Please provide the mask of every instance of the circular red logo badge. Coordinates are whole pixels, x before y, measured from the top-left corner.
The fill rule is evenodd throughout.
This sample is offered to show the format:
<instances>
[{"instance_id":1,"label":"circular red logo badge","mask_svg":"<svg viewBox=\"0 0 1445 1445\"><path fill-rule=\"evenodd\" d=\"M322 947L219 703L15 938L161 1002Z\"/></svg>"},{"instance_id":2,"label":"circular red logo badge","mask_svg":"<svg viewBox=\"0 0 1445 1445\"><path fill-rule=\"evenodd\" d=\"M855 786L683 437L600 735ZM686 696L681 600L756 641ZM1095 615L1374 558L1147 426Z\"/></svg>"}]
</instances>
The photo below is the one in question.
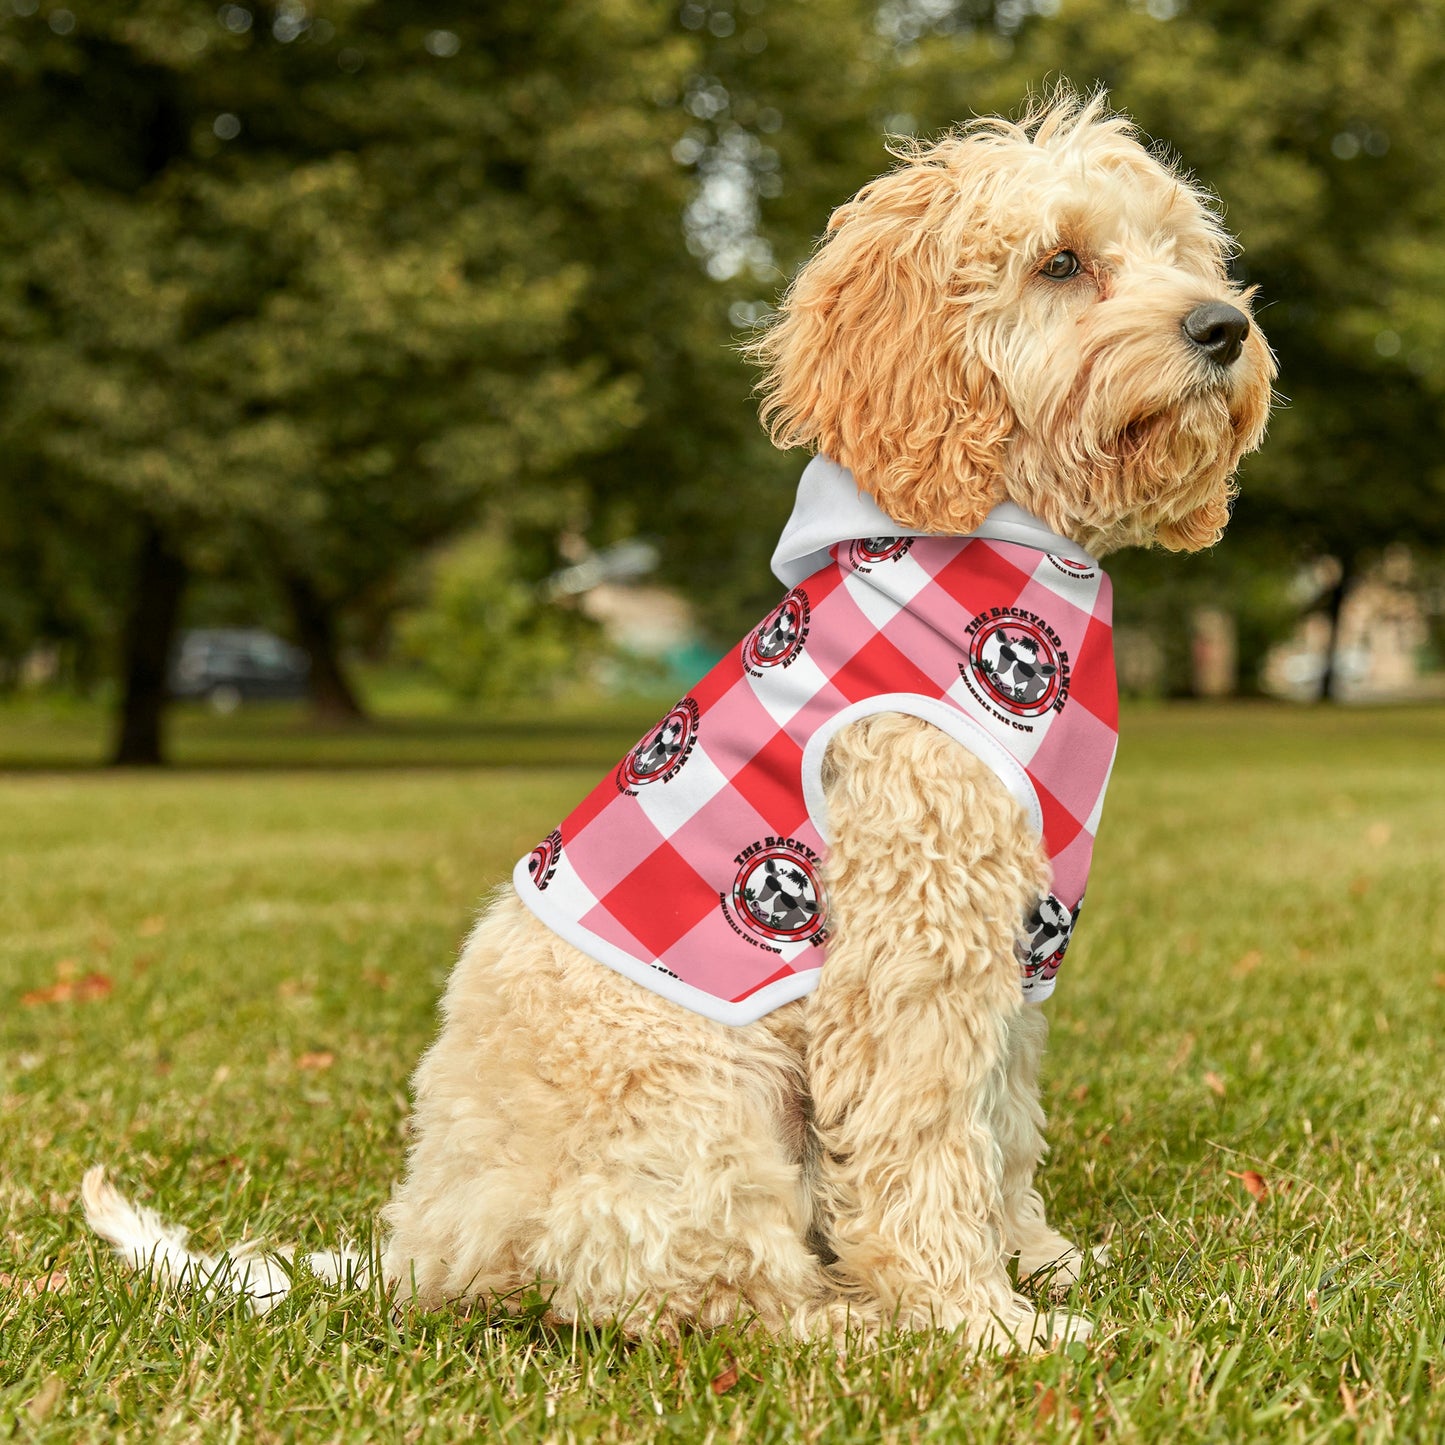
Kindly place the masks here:
<instances>
[{"instance_id":1,"label":"circular red logo badge","mask_svg":"<svg viewBox=\"0 0 1445 1445\"><path fill-rule=\"evenodd\" d=\"M988 622L973 635L968 660L975 677L988 697L1006 710L1020 716L1036 716L1049 710L1059 698L1065 680L1059 656L1052 641L1041 628L1022 618L1009 615Z\"/></svg>"},{"instance_id":2,"label":"circular red logo badge","mask_svg":"<svg viewBox=\"0 0 1445 1445\"><path fill-rule=\"evenodd\" d=\"M746 858L736 877L732 894L733 907L739 918L757 933L774 942L806 941L818 933L826 923L823 891L815 862L798 848L781 845L766 847Z\"/></svg>"},{"instance_id":3,"label":"circular red logo badge","mask_svg":"<svg viewBox=\"0 0 1445 1445\"><path fill-rule=\"evenodd\" d=\"M742 656L743 664L751 671L789 665L800 653L808 632L810 612L806 596L801 589L793 589L743 642Z\"/></svg>"},{"instance_id":4,"label":"circular red logo badge","mask_svg":"<svg viewBox=\"0 0 1445 1445\"><path fill-rule=\"evenodd\" d=\"M1023 937L1017 946L1016 953L1025 979L1040 978L1045 981L1052 979L1057 973L1070 942L1083 900L1070 911L1056 896L1050 894L1040 902L1025 924Z\"/></svg>"},{"instance_id":5,"label":"circular red logo badge","mask_svg":"<svg viewBox=\"0 0 1445 1445\"><path fill-rule=\"evenodd\" d=\"M695 741L700 713L696 702L689 696L671 710L622 762L618 772L618 785L628 791L658 781L667 781L679 770L690 754Z\"/></svg>"},{"instance_id":6,"label":"circular red logo badge","mask_svg":"<svg viewBox=\"0 0 1445 1445\"><path fill-rule=\"evenodd\" d=\"M866 571L875 565L900 558L908 553L914 539L910 537L874 537L854 540L849 547L849 560L855 569Z\"/></svg>"},{"instance_id":7,"label":"circular red logo badge","mask_svg":"<svg viewBox=\"0 0 1445 1445\"><path fill-rule=\"evenodd\" d=\"M560 830L554 830L530 853L527 864L528 871L535 886L540 890L545 890L554 875L562 846Z\"/></svg>"}]
</instances>

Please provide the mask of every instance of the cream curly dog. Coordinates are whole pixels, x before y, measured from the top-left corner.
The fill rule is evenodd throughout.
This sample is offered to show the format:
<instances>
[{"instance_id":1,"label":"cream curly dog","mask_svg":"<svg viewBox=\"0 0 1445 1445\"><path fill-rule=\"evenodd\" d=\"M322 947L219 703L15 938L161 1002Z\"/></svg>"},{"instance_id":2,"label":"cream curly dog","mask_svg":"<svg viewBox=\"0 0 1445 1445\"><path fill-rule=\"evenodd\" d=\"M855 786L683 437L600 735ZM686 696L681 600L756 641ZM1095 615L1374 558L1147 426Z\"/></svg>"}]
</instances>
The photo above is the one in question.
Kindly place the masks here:
<instances>
[{"instance_id":1,"label":"cream curly dog","mask_svg":"<svg viewBox=\"0 0 1445 1445\"><path fill-rule=\"evenodd\" d=\"M971 1343L1036 1345L1087 1333L1085 1320L1043 1315L1011 1286L1008 1265L1075 1275L1080 1253L1049 1225L1033 1179L1044 1148L1037 1079L1046 1020L1023 996L1017 951L1026 920L1050 894L1050 867L1036 827L994 766L921 717L880 711L834 733L820 772L831 836L820 881L828 900L828 954L816 988L745 1024L717 1022L594 960L547 928L511 887L496 896L471 935L445 994L441 1033L418 1067L409 1169L386 1211L385 1275L396 1290L423 1303L513 1295L543 1282L558 1319L613 1317L642 1332L751 1319L770 1331L836 1338L888 1328L963 1327ZM1233 470L1264 433L1274 367L1270 352L1225 270L1231 245L1210 202L1103 104L1058 94L1019 123L979 119L932 145L909 145L897 166L840 208L754 351L765 368L763 414L779 447L809 447L847 470L894 532L964 537L1004 503L1091 559L1127 544L1194 550L1216 542L1228 518ZM92 1224L135 1260L158 1250L174 1275L193 1263L178 1235L125 1203L93 1170L85 1191ZM1017 697L1046 688L1035 647L1008 651Z\"/></svg>"}]
</instances>

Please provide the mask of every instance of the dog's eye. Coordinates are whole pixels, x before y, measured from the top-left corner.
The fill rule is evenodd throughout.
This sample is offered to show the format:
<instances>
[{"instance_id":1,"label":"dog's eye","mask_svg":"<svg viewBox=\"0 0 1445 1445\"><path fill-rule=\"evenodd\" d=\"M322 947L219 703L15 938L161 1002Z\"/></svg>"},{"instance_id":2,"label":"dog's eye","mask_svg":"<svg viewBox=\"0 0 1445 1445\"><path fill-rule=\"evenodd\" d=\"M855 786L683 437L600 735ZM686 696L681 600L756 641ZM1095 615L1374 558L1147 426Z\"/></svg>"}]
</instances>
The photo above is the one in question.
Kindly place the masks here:
<instances>
[{"instance_id":1,"label":"dog's eye","mask_svg":"<svg viewBox=\"0 0 1445 1445\"><path fill-rule=\"evenodd\" d=\"M1050 257L1040 268L1040 273L1050 279L1059 280L1068 280L1080 272L1081 265L1076 254L1069 250L1061 250Z\"/></svg>"}]
</instances>

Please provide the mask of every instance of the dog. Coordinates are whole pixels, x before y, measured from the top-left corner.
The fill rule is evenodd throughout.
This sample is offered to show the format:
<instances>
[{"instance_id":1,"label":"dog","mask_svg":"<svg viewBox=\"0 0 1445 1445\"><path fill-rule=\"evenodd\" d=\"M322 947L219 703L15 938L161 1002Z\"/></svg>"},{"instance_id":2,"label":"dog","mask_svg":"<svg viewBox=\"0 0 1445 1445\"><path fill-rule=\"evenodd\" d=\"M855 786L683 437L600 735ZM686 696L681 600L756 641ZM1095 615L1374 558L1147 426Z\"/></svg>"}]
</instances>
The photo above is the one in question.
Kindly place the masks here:
<instances>
[{"instance_id":1,"label":"dog","mask_svg":"<svg viewBox=\"0 0 1445 1445\"><path fill-rule=\"evenodd\" d=\"M624 929L545 898L579 882L577 814L540 845L476 923L444 994L440 1034L418 1066L407 1173L386 1208L382 1272L400 1300L508 1300L541 1285L556 1320L607 1319L662 1337L743 1320L772 1333L845 1342L893 1329L958 1328L973 1348L1039 1348L1088 1335L1089 1320L1039 1307L1009 1277L1075 1280L1085 1255L1048 1224L1034 1177L1045 1147L1037 1081L1047 1024L1035 1000L1051 987L1079 909L1058 880L1078 859L1051 852L1012 738L1096 709L1088 789L1072 831L1088 850L1112 750L1106 718L1113 657L1101 640L1088 673L1043 606L1021 602L916 634L960 659L929 704L841 706L815 753L808 815L748 842L693 937L719 942L626 952ZM849 529L787 567L816 565L773 612L726 661L731 698L822 697L867 648L820 679L812 653L844 598L863 599L878 637L963 554L1041 570L1038 595L1077 604L1093 638L1107 632L1107 595L1096 560L1127 544L1190 551L1215 544L1227 523L1237 465L1265 433L1275 361L1227 267L1232 247L1213 202L1105 103L1060 89L1014 122L990 117L895 152L899 163L841 207L750 353L763 368L762 415L776 445L818 453L803 480L827 494L794 528L805 534L825 511ZM585 807L653 809L707 772L709 712L692 695L644 740ZM96 1169L84 1186L89 1222L137 1264L159 1248L172 1276L200 1266L153 1215L132 1209ZM694 879L629 874L630 908L653 922L679 914ZM744 955L764 982L704 985L714 947ZM264 1304L279 1289L272 1271L260 1287L225 1276ZM938 604L956 611L968 578Z\"/></svg>"}]
</instances>

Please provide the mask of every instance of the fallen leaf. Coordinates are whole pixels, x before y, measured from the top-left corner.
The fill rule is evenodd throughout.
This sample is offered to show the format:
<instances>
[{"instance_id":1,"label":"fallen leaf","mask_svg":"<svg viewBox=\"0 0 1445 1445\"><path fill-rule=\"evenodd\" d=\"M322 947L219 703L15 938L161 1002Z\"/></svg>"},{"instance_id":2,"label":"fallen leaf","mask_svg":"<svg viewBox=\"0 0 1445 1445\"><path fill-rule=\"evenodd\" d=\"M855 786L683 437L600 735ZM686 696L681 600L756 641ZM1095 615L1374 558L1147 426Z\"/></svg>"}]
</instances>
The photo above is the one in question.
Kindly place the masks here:
<instances>
[{"instance_id":1,"label":"fallen leaf","mask_svg":"<svg viewBox=\"0 0 1445 1445\"><path fill-rule=\"evenodd\" d=\"M1051 1387L1042 1389L1037 1397L1035 1413L1035 1424L1040 1427L1052 1424L1055 1418L1057 1409L1057 1396L1055 1390Z\"/></svg>"},{"instance_id":2,"label":"fallen leaf","mask_svg":"<svg viewBox=\"0 0 1445 1445\"><path fill-rule=\"evenodd\" d=\"M1229 1176L1238 1180L1249 1194L1256 1200L1263 1200L1269 1192L1269 1183L1255 1170L1246 1170L1241 1172L1227 1171Z\"/></svg>"},{"instance_id":3,"label":"fallen leaf","mask_svg":"<svg viewBox=\"0 0 1445 1445\"><path fill-rule=\"evenodd\" d=\"M165 931L166 925L166 920L163 916L158 915L144 918L137 927L137 934L142 937L156 937Z\"/></svg>"},{"instance_id":4,"label":"fallen leaf","mask_svg":"<svg viewBox=\"0 0 1445 1445\"><path fill-rule=\"evenodd\" d=\"M69 1291L68 1271L62 1268L41 1276L25 1277L0 1271L0 1290L13 1289L26 1298L33 1298L46 1294L59 1294Z\"/></svg>"},{"instance_id":5,"label":"fallen leaf","mask_svg":"<svg viewBox=\"0 0 1445 1445\"><path fill-rule=\"evenodd\" d=\"M1195 1046L1195 1036L1191 1033L1185 1033L1174 1055L1166 1067L1172 1073L1177 1071L1190 1058Z\"/></svg>"},{"instance_id":6,"label":"fallen leaf","mask_svg":"<svg viewBox=\"0 0 1445 1445\"><path fill-rule=\"evenodd\" d=\"M389 991L393 985L392 976L383 970L369 968L363 970L361 976L363 982L376 989L383 992Z\"/></svg>"},{"instance_id":7,"label":"fallen leaf","mask_svg":"<svg viewBox=\"0 0 1445 1445\"><path fill-rule=\"evenodd\" d=\"M1437 972L1433 978L1433 983L1436 988L1445 989L1445 972Z\"/></svg>"},{"instance_id":8,"label":"fallen leaf","mask_svg":"<svg viewBox=\"0 0 1445 1445\"><path fill-rule=\"evenodd\" d=\"M1203 1077L1203 1081L1207 1087L1219 1097L1224 1098L1226 1094L1226 1085L1224 1079L1217 1073L1213 1071L1207 1071Z\"/></svg>"},{"instance_id":9,"label":"fallen leaf","mask_svg":"<svg viewBox=\"0 0 1445 1445\"><path fill-rule=\"evenodd\" d=\"M735 1359L729 1357L729 1365L711 1381L711 1389L714 1394L719 1396L726 1393L736 1386L739 1376L739 1372Z\"/></svg>"},{"instance_id":10,"label":"fallen leaf","mask_svg":"<svg viewBox=\"0 0 1445 1445\"><path fill-rule=\"evenodd\" d=\"M59 1375L51 1373L28 1403L27 1411L33 1423L40 1423L48 1418L64 1394L64 1383Z\"/></svg>"},{"instance_id":11,"label":"fallen leaf","mask_svg":"<svg viewBox=\"0 0 1445 1445\"><path fill-rule=\"evenodd\" d=\"M91 1001L108 996L113 990L113 983L109 976L98 973L91 973L80 979L62 978L52 985L23 994L20 1001L22 1006L31 1007L39 1005L75 1001Z\"/></svg>"},{"instance_id":12,"label":"fallen leaf","mask_svg":"<svg viewBox=\"0 0 1445 1445\"><path fill-rule=\"evenodd\" d=\"M73 985L68 981L62 981L48 987L29 991L21 995L20 1004L25 1007L32 1007L44 1004L67 1001L73 994Z\"/></svg>"},{"instance_id":13,"label":"fallen leaf","mask_svg":"<svg viewBox=\"0 0 1445 1445\"><path fill-rule=\"evenodd\" d=\"M1257 969L1263 961L1263 953L1257 949L1250 949L1233 965L1232 972L1235 977L1245 977Z\"/></svg>"},{"instance_id":14,"label":"fallen leaf","mask_svg":"<svg viewBox=\"0 0 1445 1445\"><path fill-rule=\"evenodd\" d=\"M1089 1085L1086 1083L1082 1083L1071 1091L1069 1096L1074 1102L1082 1103L1087 1099L1089 1091Z\"/></svg>"},{"instance_id":15,"label":"fallen leaf","mask_svg":"<svg viewBox=\"0 0 1445 1445\"><path fill-rule=\"evenodd\" d=\"M302 1054L295 1060L295 1067L300 1070L321 1071L328 1069L334 1064L335 1059L333 1053L329 1051L315 1051Z\"/></svg>"}]
</instances>

